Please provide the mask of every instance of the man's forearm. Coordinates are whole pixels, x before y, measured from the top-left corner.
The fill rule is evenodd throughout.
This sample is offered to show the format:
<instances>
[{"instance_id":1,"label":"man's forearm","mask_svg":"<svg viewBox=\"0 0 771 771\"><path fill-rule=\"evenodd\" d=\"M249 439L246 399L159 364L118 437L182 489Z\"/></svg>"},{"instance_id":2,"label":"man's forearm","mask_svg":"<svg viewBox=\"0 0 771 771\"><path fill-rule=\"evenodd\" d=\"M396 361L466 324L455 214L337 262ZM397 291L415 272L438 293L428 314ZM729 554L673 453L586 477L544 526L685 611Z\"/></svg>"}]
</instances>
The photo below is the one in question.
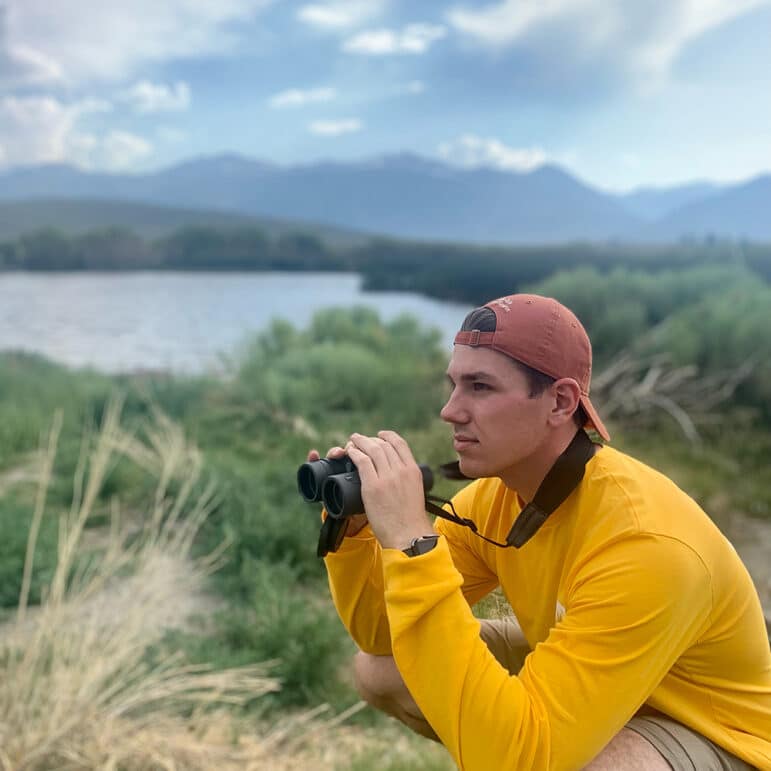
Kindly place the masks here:
<instances>
[{"instance_id":1,"label":"man's forearm","mask_svg":"<svg viewBox=\"0 0 771 771\"><path fill-rule=\"evenodd\" d=\"M325 560L332 598L340 618L354 641L361 650L376 655L389 655L391 651L390 630L386 614L383 587L383 579L380 549L369 527L365 526L355 537L346 537L338 551L328 555Z\"/></svg>"}]
</instances>

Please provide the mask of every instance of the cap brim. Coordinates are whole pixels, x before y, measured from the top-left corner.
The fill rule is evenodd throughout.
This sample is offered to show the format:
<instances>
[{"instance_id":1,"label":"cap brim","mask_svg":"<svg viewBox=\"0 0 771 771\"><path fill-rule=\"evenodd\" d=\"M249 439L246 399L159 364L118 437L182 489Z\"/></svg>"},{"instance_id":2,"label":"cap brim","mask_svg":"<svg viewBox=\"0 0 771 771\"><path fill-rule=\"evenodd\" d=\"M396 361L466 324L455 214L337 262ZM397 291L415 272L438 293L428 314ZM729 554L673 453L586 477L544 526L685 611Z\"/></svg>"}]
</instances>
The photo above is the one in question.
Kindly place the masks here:
<instances>
[{"instance_id":1,"label":"cap brim","mask_svg":"<svg viewBox=\"0 0 771 771\"><path fill-rule=\"evenodd\" d=\"M593 429L606 441L610 441L610 436L607 430L590 400L588 396L581 395L580 402L588 418L586 426Z\"/></svg>"}]
</instances>

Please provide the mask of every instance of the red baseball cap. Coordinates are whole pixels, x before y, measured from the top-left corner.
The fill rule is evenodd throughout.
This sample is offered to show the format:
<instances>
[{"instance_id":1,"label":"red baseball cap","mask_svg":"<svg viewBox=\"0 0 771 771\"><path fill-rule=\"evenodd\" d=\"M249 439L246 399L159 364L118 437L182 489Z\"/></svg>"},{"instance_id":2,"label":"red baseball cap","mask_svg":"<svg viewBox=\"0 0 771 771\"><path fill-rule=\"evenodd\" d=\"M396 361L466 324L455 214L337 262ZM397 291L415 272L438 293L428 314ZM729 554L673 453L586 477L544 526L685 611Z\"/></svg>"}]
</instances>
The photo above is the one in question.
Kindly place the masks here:
<instances>
[{"instance_id":1,"label":"red baseball cap","mask_svg":"<svg viewBox=\"0 0 771 771\"><path fill-rule=\"evenodd\" d=\"M592 363L592 349L587 333L575 314L553 298L529 294L516 294L490 301L484 307L494 312L496 319L495 331L474 330L457 332L455 344L489 347L556 379L567 377L574 379L579 385L581 393L580 402L588 418L586 427L593 428L604 440L609 441L610 437L589 398Z\"/></svg>"}]
</instances>

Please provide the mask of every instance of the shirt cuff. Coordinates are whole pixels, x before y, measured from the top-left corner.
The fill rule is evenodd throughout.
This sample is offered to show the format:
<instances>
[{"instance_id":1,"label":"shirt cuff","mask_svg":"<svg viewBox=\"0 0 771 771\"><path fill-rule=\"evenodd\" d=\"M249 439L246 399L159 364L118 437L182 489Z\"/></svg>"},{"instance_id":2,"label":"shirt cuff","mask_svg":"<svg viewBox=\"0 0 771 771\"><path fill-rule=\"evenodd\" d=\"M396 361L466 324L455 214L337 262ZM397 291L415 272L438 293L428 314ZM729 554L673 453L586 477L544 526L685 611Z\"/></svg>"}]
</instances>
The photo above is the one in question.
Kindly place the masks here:
<instances>
[{"instance_id":1,"label":"shirt cuff","mask_svg":"<svg viewBox=\"0 0 771 771\"><path fill-rule=\"evenodd\" d=\"M454 565L446 539L441 535L435 548L422 555L410 557L398 549L383 549L382 554L385 588L385 597L393 632L395 622L398 629L400 622L409 623L417 617L427 614L433 607L462 586L463 578ZM393 618L392 611L398 611Z\"/></svg>"}]
</instances>

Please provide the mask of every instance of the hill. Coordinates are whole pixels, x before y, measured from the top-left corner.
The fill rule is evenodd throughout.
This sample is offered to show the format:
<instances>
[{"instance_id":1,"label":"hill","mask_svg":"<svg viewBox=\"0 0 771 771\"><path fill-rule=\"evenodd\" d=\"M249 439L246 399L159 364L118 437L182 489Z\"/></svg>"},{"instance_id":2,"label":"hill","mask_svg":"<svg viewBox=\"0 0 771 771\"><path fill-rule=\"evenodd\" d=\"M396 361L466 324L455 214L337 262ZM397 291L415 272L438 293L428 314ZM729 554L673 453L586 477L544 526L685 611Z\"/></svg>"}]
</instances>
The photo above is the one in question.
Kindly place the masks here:
<instances>
[{"instance_id":1,"label":"hill","mask_svg":"<svg viewBox=\"0 0 771 771\"><path fill-rule=\"evenodd\" d=\"M365 237L352 231L323 225L247 215L232 212L190 208L181 208L124 200L105 200L94 198L30 198L26 200L0 201L0 241L13 240L26 233L50 227L69 236L115 226L128 229L144 239L153 240L188 226L210 227L225 230L247 227L258 227L271 239L300 230L317 236L331 246L349 247L363 243Z\"/></svg>"},{"instance_id":2,"label":"hill","mask_svg":"<svg viewBox=\"0 0 771 771\"><path fill-rule=\"evenodd\" d=\"M705 236L728 237L751 240L771 241L771 175L763 175L747 182L712 194L700 200L693 201L678 208L663 219L658 226L658 232L662 238L678 236Z\"/></svg>"},{"instance_id":3,"label":"hill","mask_svg":"<svg viewBox=\"0 0 771 771\"><path fill-rule=\"evenodd\" d=\"M190 160L152 173L124 175L90 172L63 165L20 167L0 174L0 200L41 199L87 199L93 201L127 201L207 212L230 213L271 220L319 223L333 229L382 234L402 238L498 244L548 244L582 241L662 242L688 237L739 237L759 241L771 241L771 175L739 185L719 187L706 182L669 188L643 190L627 194L613 194L588 186L558 166L546 165L525 173L487 169L464 169L410 154L393 155L359 162L326 162L284 167L230 154Z\"/></svg>"}]
</instances>

